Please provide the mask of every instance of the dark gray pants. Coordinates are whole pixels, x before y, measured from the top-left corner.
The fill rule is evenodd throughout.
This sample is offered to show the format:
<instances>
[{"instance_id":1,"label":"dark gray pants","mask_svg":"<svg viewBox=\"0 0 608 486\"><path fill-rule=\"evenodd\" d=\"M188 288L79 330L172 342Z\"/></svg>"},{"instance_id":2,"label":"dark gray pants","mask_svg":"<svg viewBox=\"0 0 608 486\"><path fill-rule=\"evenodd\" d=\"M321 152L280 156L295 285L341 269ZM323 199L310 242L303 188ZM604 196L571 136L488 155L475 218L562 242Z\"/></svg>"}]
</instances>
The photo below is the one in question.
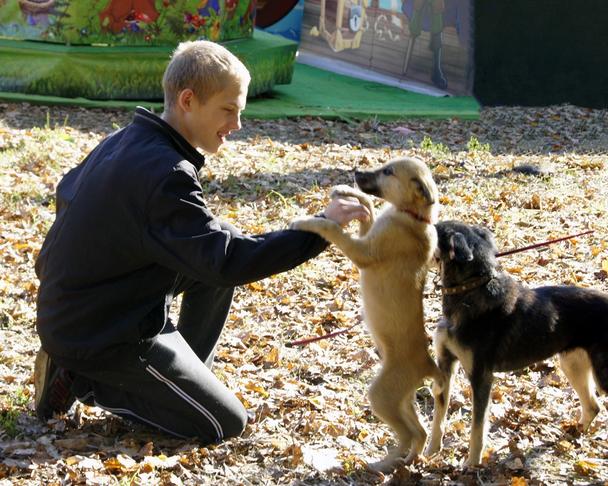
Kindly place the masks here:
<instances>
[{"instance_id":1,"label":"dark gray pants","mask_svg":"<svg viewBox=\"0 0 608 486\"><path fill-rule=\"evenodd\" d=\"M240 435L247 422L246 410L236 396L221 383L210 370L216 345L226 320L234 292L234 288L213 288L179 277L173 295L183 294L177 329L170 321L160 334L152 339L151 347L145 352L135 352L130 356L124 356L116 366L97 370L78 372L72 388L78 400L88 405L98 406L119 416L155 427L178 437L196 437L207 444Z\"/></svg>"}]
</instances>

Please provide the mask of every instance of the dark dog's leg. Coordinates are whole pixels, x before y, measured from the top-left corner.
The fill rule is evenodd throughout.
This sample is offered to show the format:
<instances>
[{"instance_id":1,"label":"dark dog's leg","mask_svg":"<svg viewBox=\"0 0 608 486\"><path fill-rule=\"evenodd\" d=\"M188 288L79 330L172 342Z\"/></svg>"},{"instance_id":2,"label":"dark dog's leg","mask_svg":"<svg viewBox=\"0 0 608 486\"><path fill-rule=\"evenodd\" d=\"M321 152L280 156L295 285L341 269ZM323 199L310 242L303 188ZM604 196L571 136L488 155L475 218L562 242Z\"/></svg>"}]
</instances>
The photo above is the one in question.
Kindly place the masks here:
<instances>
[{"instance_id":1,"label":"dark dog's leg","mask_svg":"<svg viewBox=\"0 0 608 486\"><path fill-rule=\"evenodd\" d=\"M444 343L447 336L447 331L439 327L435 333L434 340L439 369L442 375L441 379L435 379L433 383L434 409L431 435L428 446L425 451L425 455L430 455L440 450L444 431L443 426L447 413L448 408L453 374L456 362L456 358L447 348Z\"/></svg>"},{"instance_id":2,"label":"dark dog's leg","mask_svg":"<svg viewBox=\"0 0 608 486\"><path fill-rule=\"evenodd\" d=\"M493 379L493 374L480 370L474 368L470 378L473 395L473 417L472 421L469 451L469 456L466 465L475 465L480 463L481 455L484 445L486 419L489 400Z\"/></svg>"},{"instance_id":3,"label":"dark dog's leg","mask_svg":"<svg viewBox=\"0 0 608 486\"><path fill-rule=\"evenodd\" d=\"M608 394L608 351L607 353L608 346L607 337L599 338L598 341L587 350L593 370L593 374L597 385L601 393Z\"/></svg>"},{"instance_id":4,"label":"dark dog's leg","mask_svg":"<svg viewBox=\"0 0 608 486\"><path fill-rule=\"evenodd\" d=\"M595 387L593 382L591 362L589 356L585 350L579 348L569 352L559 354L561 368L578 396L581 404L581 412L580 423L584 431L587 430L593 420L599 412L600 408L595 395Z\"/></svg>"}]
</instances>

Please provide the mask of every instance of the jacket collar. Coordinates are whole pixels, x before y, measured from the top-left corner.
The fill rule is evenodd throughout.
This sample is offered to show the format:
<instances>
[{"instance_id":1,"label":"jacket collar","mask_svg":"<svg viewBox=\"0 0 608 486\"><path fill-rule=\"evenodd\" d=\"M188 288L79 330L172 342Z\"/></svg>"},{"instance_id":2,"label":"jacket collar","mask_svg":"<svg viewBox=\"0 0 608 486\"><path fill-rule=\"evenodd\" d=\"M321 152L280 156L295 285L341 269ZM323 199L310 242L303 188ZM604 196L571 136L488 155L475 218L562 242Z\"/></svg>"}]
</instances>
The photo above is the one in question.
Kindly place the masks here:
<instances>
[{"instance_id":1,"label":"jacket collar","mask_svg":"<svg viewBox=\"0 0 608 486\"><path fill-rule=\"evenodd\" d=\"M169 137L176 147L179 152L199 170L205 164L205 157L199 152L180 134L170 125L158 116L143 107L139 106L135 109L134 123L152 126L162 131L165 135Z\"/></svg>"}]
</instances>

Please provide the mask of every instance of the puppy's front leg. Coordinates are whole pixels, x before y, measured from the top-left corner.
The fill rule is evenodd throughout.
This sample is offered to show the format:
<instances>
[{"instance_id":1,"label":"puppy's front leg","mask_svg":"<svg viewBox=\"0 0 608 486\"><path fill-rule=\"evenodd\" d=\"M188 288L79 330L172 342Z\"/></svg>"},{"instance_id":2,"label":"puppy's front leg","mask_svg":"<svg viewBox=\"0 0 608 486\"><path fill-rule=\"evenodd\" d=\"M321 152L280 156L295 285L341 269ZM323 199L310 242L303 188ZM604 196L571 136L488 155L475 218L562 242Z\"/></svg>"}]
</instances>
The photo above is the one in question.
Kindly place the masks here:
<instances>
[{"instance_id":1,"label":"puppy's front leg","mask_svg":"<svg viewBox=\"0 0 608 486\"><path fill-rule=\"evenodd\" d=\"M370 229L374 222L374 207L371 199L364 193L352 187L345 185L338 185L333 187L330 197L332 198L343 197L347 198L349 197L357 199L358 201L368 209L370 216L367 221L360 221L359 234L360 236L364 236Z\"/></svg>"},{"instance_id":2,"label":"puppy's front leg","mask_svg":"<svg viewBox=\"0 0 608 486\"><path fill-rule=\"evenodd\" d=\"M444 424L448 408L453 374L456 362L456 358L448 349L445 345L448 336L446 327L438 327L435 333L434 340L436 352L438 360L438 366L441 372L441 379L434 379L433 385L434 407L431 436L427 447L425 451L425 455L429 456L441 449L442 442L444 431Z\"/></svg>"},{"instance_id":3,"label":"puppy's front leg","mask_svg":"<svg viewBox=\"0 0 608 486\"><path fill-rule=\"evenodd\" d=\"M470 378L473 395L473 416L472 420L469 453L468 459L465 464L469 466L480 464L481 460L481 454L484 446L485 430L489 400L493 379L492 374L479 370L474 369Z\"/></svg>"},{"instance_id":4,"label":"puppy's front leg","mask_svg":"<svg viewBox=\"0 0 608 486\"><path fill-rule=\"evenodd\" d=\"M291 229L315 232L325 239L339 247L348 258L359 268L363 268L374 262L373 258L370 251L370 246L368 240L360 238L353 238L348 234L344 232L338 224L328 219L316 217L308 217L293 221L291 225Z\"/></svg>"}]
</instances>

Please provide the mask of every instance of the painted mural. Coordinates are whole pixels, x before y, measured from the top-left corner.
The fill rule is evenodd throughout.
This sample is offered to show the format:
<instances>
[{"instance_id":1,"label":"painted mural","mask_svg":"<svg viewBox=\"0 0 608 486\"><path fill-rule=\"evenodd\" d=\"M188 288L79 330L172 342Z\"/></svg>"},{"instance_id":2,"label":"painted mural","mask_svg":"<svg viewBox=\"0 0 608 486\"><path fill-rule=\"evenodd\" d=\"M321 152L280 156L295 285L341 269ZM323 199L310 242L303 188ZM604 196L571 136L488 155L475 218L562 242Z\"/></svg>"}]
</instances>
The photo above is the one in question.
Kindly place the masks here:
<instances>
[{"instance_id":1,"label":"painted mural","mask_svg":"<svg viewBox=\"0 0 608 486\"><path fill-rule=\"evenodd\" d=\"M256 27L273 34L280 35L288 39L296 41L300 40L302 20L305 0L257 0L256 15Z\"/></svg>"},{"instance_id":2,"label":"painted mural","mask_svg":"<svg viewBox=\"0 0 608 486\"><path fill-rule=\"evenodd\" d=\"M174 45L183 40L202 38L215 41L224 41L252 36L255 14L256 0L28 0L0 0L0 37L24 40L40 40L50 42L70 44L145 45Z\"/></svg>"},{"instance_id":3,"label":"painted mural","mask_svg":"<svg viewBox=\"0 0 608 486\"><path fill-rule=\"evenodd\" d=\"M306 0L302 27L301 50L325 57L342 60L365 69L369 69L404 80L418 81L455 94L470 94L472 89L472 33L471 28L472 0Z\"/></svg>"}]
</instances>

